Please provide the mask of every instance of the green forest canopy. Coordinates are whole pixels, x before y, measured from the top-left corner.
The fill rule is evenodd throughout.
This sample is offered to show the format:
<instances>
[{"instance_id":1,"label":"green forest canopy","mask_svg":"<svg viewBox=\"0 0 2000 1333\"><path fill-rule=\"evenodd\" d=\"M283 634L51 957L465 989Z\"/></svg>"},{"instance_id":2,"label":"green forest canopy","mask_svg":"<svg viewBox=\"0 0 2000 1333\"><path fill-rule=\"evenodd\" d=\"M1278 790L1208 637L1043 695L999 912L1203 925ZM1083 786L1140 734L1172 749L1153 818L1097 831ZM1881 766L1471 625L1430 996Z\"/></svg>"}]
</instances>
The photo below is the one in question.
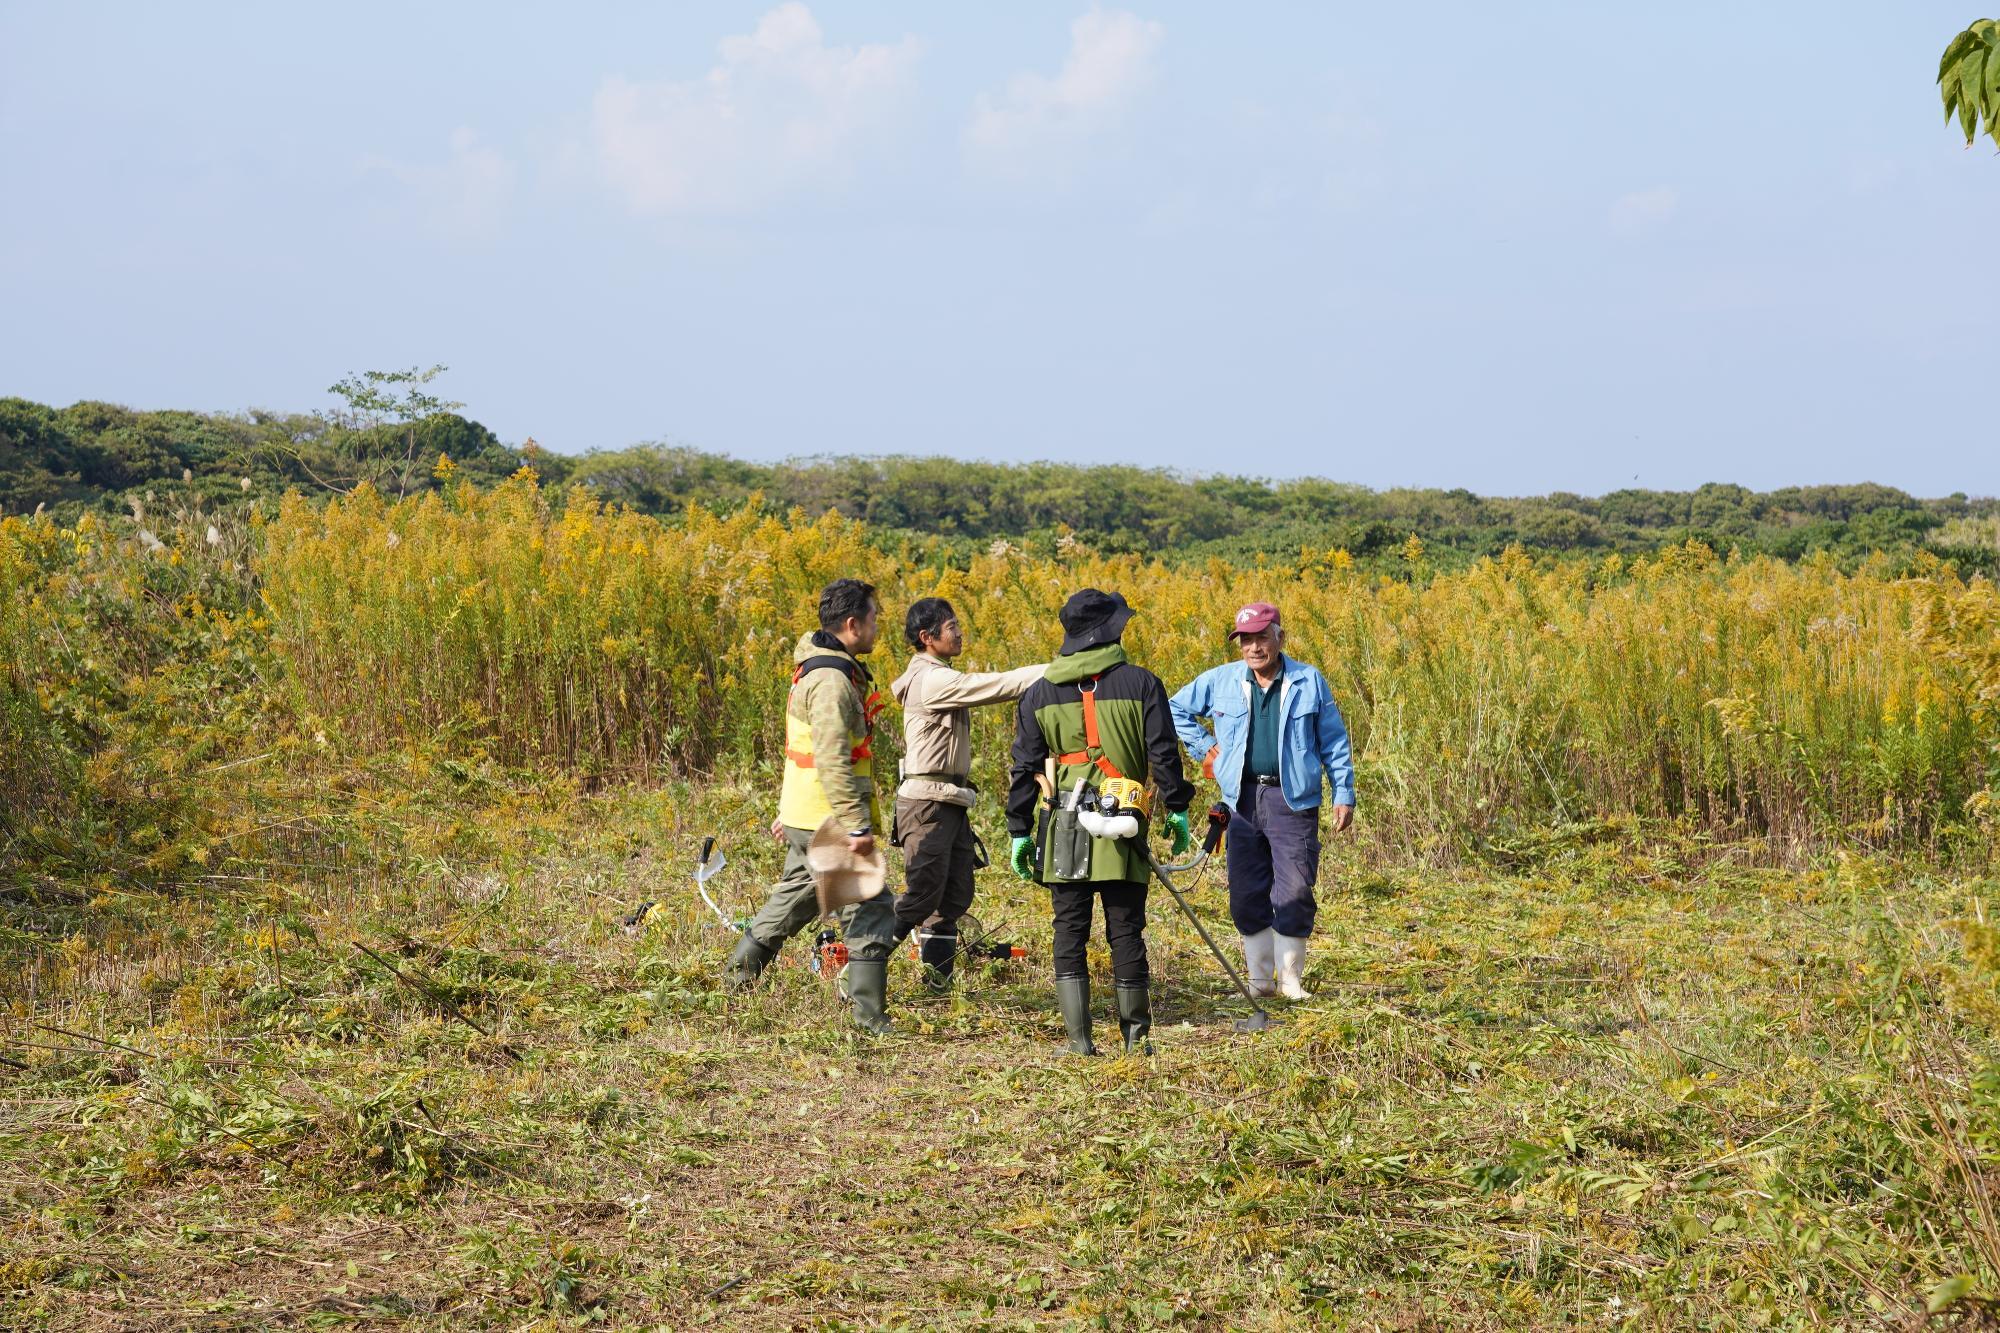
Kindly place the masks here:
<instances>
[{"instance_id":1,"label":"green forest canopy","mask_svg":"<svg viewBox=\"0 0 2000 1333\"><path fill-rule=\"evenodd\" d=\"M1923 500L1879 484L1790 487L1762 493L1722 483L1683 492L1628 489L1593 498L1564 493L1522 498L1482 497L1463 489L1373 489L1322 479L1272 481L1232 476L1193 476L1135 466L972 462L933 457L833 457L758 464L658 442L568 456L504 443L478 422L444 411L405 426L300 414L143 411L92 401L60 409L10 397L0 400L0 512L123 506L128 492L175 484L216 499L274 495L290 487L328 494L368 480L387 493L437 488L453 477L491 484L528 465L550 486L582 484L609 501L658 515L694 502L727 510L755 500L772 511L843 512L891 539L910 534L968 550L999 540L1046 542L1069 529L1100 550L1239 559L1344 549L1359 559L1390 558L1415 534L1440 565L1469 560L1516 544L1551 553L1641 552L1691 537L1795 559L1822 550L1841 556L1931 550L1970 568L1993 569L2000 540L2000 502L1962 495Z\"/></svg>"}]
</instances>

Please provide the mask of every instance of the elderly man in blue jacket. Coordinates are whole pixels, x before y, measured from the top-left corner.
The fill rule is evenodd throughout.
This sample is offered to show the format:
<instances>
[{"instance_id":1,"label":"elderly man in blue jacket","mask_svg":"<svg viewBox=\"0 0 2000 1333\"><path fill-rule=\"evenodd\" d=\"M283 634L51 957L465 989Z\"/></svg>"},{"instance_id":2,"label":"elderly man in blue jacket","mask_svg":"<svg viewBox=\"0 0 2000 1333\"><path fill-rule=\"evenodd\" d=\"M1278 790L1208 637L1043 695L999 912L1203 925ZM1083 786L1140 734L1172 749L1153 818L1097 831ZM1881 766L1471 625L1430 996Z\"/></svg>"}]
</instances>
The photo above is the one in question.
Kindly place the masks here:
<instances>
[{"instance_id":1,"label":"elderly man in blue jacket","mask_svg":"<svg viewBox=\"0 0 2000 1333\"><path fill-rule=\"evenodd\" d=\"M1169 703L1177 734L1189 753L1217 783L1232 813L1225 845L1231 915L1240 934L1251 989L1264 997L1279 993L1294 1001L1309 998L1302 984L1307 940L1315 921L1323 776L1331 788L1331 826L1336 835L1350 827L1355 799L1350 746L1342 715L1320 670L1286 657L1279 610L1260 601L1240 609L1229 632L1242 660L1208 670L1173 696Z\"/></svg>"}]
</instances>

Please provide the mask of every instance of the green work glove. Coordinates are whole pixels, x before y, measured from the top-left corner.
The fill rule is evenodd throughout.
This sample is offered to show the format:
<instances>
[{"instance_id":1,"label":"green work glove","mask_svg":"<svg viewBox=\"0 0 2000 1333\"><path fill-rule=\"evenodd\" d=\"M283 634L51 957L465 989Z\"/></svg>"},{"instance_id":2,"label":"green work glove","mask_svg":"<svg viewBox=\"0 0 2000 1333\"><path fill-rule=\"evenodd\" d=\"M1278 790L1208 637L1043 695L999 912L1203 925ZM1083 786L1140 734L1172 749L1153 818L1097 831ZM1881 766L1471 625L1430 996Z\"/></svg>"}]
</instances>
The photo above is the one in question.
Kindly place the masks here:
<instances>
[{"instance_id":1,"label":"green work glove","mask_svg":"<svg viewBox=\"0 0 2000 1333\"><path fill-rule=\"evenodd\" d=\"M1171 836L1170 854L1178 855L1188 850L1192 843L1192 839L1188 817L1185 811L1174 811L1167 814L1165 818L1165 825Z\"/></svg>"},{"instance_id":2,"label":"green work glove","mask_svg":"<svg viewBox=\"0 0 2000 1333\"><path fill-rule=\"evenodd\" d=\"M1029 881L1034 880L1034 838L1026 836L1013 837L1011 849L1011 861L1012 867L1019 878Z\"/></svg>"}]
</instances>

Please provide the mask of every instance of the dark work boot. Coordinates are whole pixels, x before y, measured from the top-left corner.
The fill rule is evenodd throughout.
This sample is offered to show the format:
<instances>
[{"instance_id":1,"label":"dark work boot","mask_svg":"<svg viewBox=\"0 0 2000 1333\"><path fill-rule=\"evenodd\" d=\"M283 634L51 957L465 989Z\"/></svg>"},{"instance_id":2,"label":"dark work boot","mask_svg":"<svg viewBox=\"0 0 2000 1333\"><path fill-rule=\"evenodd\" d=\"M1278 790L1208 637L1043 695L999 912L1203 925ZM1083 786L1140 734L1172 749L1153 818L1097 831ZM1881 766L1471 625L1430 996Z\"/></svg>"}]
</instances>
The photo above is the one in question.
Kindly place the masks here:
<instances>
[{"instance_id":1,"label":"dark work boot","mask_svg":"<svg viewBox=\"0 0 2000 1333\"><path fill-rule=\"evenodd\" d=\"M850 959L845 974L847 992L853 1007L853 1018L857 1026L874 1035L885 1034L892 1025L885 1011L887 960L879 959L872 960Z\"/></svg>"},{"instance_id":2,"label":"dark work boot","mask_svg":"<svg viewBox=\"0 0 2000 1333\"><path fill-rule=\"evenodd\" d=\"M1148 985L1144 983L1129 984L1121 982L1115 985L1116 1008L1125 1051L1136 1051L1146 1056L1154 1053L1149 1037L1152 1018Z\"/></svg>"},{"instance_id":3,"label":"dark work boot","mask_svg":"<svg viewBox=\"0 0 2000 1333\"><path fill-rule=\"evenodd\" d=\"M1093 1044L1090 1002L1090 983L1087 975L1075 976L1060 976L1055 979L1057 996L1068 1038L1068 1051L1082 1055L1096 1055L1097 1051Z\"/></svg>"},{"instance_id":4,"label":"dark work boot","mask_svg":"<svg viewBox=\"0 0 2000 1333\"><path fill-rule=\"evenodd\" d=\"M919 932L920 958L923 965L925 984L934 994L943 994L951 988L959 944L956 924L940 924Z\"/></svg>"},{"instance_id":5,"label":"dark work boot","mask_svg":"<svg viewBox=\"0 0 2000 1333\"><path fill-rule=\"evenodd\" d=\"M763 944L746 931L740 937L726 967L726 982L730 990L740 991L754 984L765 967L777 955L777 950Z\"/></svg>"}]
</instances>

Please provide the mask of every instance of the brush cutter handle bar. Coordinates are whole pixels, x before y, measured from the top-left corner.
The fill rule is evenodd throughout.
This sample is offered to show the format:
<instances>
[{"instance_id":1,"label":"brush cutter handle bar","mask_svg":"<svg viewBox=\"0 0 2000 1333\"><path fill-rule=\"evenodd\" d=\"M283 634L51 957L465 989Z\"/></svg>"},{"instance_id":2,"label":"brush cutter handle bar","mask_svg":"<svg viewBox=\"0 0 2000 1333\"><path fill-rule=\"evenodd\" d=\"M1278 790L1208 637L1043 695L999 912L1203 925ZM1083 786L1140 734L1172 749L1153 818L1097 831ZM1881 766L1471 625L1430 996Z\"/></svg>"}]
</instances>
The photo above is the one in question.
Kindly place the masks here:
<instances>
[{"instance_id":1,"label":"brush cutter handle bar","mask_svg":"<svg viewBox=\"0 0 2000 1333\"><path fill-rule=\"evenodd\" d=\"M726 929L742 932L741 928L727 916L705 889L703 870L710 865L716 839L713 835L703 838L694 881L699 896L720 924Z\"/></svg>"},{"instance_id":2,"label":"brush cutter handle bar","mask_svg":"<svg viewBox=\"0 0 2000 1333\"><path fill-rule=\"evenodd\" d=\"M1208 809L1206 828L1198 851L1188 860L1177 863L1162 863L1149 852L1149 859L1156 870L1174 874L1186 873L1200 869L1213 855L1220 845L1229 817L1228 807L1218 801Z\"/></svg>"},{"instance_id":3,"label":"brush cutter handle bar","mask_svg":"<svg viewBox=\"0 0 2000 1333\"><path fill-rule=\"evenodd\" d=\"M1156 871L1172 874L1185 874L1201 869L1211 857L1207 850L1198 850L1187 860L1176 863L1163 863L1149 853L1149 857Z\"/></svg>"},{"instance_id":4,"label":"brush cutter handle bar","mask_svg":"<svg viewBox=\"0 0 2000 1333\"><path fill-rule=\"evenodd\" d=\"M1220 802L1213 803L1207 813L1207 825L1201 845L1201 850L1203 858L1213 855L1220 844L1230 817L1228 807Z\"/></svg>"}]
</instances>

